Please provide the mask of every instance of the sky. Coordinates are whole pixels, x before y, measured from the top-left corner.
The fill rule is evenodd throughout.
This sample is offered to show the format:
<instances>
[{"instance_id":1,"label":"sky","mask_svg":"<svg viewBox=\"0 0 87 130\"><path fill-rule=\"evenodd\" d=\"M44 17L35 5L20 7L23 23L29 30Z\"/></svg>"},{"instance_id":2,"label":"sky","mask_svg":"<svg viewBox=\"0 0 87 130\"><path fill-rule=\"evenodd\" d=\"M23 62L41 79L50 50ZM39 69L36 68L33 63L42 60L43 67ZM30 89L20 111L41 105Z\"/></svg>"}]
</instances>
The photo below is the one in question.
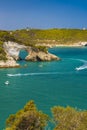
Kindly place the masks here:
<instances>
[{"instance_id":1,"label":"sky","mask_svg":"<svg viewBox=\"0 0 87 130\"><path fill-rule=\"evenodd\" d=\"M11 30L22 29L27 27L32 28L46 29L51 28L79 28L79 29L83 28L87 28L87 0L0 0L0 30Z\"/></svg>"}]
</instances>

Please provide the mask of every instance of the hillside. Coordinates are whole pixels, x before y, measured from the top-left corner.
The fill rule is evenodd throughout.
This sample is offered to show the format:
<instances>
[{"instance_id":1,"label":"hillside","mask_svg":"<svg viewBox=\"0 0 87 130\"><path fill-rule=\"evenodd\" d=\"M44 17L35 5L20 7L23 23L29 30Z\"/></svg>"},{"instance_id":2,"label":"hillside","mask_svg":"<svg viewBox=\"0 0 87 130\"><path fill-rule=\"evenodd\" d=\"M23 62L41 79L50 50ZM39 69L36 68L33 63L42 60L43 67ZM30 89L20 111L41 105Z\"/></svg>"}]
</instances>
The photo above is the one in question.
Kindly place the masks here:
<instances>
[{"instance_id":1,"label":"hillside","mask_svg":"<svg viewBox=\"0 0 87 130\"><path fill-rule=\"evenodd\" d=\"M34 45L38 43L42 44L45 43L54 44L52 43L57 44L67 44L76 43L80 41L87 41L87 30L71 29L50 29L46 30L34 29L24 29L22 30L17 30L12 32L12 36L17 40L18 40L27 45L31 45L35 44Z\"/></svg>"},{"instance_id":2,"label":"hillside","mask_svg":"<svg viewBox=\"0 0 87 130\"><path fill-rule=\"evenodd\" d=\"M26 28L28 29L24 29L12 31L4 31L0 30L0 60L2 59L6 60L6 56L4 51L3 48L3 43L6 41L11 41L16 42L20 44L23 44L27 46L31 46L35 48L39 48L38 49L46 52L47 51L46 47L43 46L45 45L49 45L47 44L55 46L56 45L69 45L81 42L83 42L87 41L87 30L73 29L49 29L45 30L37 29L32 29Z\"/></svg>"}]
</instances>

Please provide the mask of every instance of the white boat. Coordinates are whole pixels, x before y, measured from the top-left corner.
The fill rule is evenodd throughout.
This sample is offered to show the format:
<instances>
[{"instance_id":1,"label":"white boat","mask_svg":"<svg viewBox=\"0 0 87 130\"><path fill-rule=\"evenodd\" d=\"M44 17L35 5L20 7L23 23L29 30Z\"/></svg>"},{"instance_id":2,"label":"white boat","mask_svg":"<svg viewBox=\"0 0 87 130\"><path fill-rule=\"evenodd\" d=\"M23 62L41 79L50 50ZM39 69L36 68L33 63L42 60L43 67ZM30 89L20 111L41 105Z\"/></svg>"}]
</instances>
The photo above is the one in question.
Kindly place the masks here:
<instances>
[{"instance_id":1,"label":"white boat","mask_svg":"<svg viewBox=\"0 0 87 130\"><path fill-rule=\"evenodd\" d=\"M82 70L78 67L76 67L76 70Z\"/></svg>"},{"instance_id":2,"label":"white boat","mask_svg":"<svg viewBox=\"0 0 87 130\"><path fill-rule=\"evenodd\" d=\"M9 81L6 81L5 84L8 85L9 83Z\"/></svg>"},{"instance_id":3,"label":"white boat","mask_svg":"<svg viewBox=\"0 0 87 130\"><path fill-rule=\"evenodd\" d=\"M82 70L87 69L87 64L79 67L76 67L76 70Z\"/></svg>"}]
</instances>

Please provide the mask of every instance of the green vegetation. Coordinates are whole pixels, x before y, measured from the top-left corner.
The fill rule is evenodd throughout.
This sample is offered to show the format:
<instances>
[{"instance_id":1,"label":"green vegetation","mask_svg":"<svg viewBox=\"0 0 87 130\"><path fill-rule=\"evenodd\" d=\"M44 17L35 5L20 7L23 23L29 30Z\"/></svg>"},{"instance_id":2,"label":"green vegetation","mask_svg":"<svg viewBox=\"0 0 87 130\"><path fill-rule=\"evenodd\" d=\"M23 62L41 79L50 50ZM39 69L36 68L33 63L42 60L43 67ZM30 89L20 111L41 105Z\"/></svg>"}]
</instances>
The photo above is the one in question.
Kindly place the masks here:
<instances>
[{"instance_id":1,"label":"green vegetation","mask_svg":"<svg viewBox=\"0 0 87 130\"><path fill-rule=\"evenodd\" d=\"M52 120L47 116L49 115L44 114L43 112L39 111L34 103L34 101L31 101L27 103L22 110L19 111L15 114L10 115L6 122L6 129L4 130L45 130L45 126L47 125L48 121L50 121L52 122L50 123L55 123L55 127L54 130L87 130L87 111L78 110L74 108L67 106L69 107L64 107L56 106L52 108L53 119L52 119L53 121L51 121Z\"/></svg>"},{"instance_id":2,"label":"green vegetation","mask_svg":"<svg viewBox=\"0 0 87 130\"><path fill-rule=\"evenodd\" d=\"M3 43L8 41L12 41L16 42L17 41L14 37L13 35L12 37L8 31L0 31L0 60L2 60L6 61L7 59L6 54L3 47Z\"/></svg>"},{"instance_id":3,"label":"green vegetation","mask_svg":"<svg viewBox=\"0 0 87 130\"><path fill-rule=\"evenodd\" d=\"M70 45L75 43L87 41L87 30L73 29L55 29L57 28L44 30L38 29L32 29L26 28L28 29L24 29L12 31L4 31L0 30L0 49L1 51L0 51L0 60L4 58L5 60L6 58L4 50L3 52L2 52L3 49L3 47L1 43L5 42L6 41L11 41L16 42L20 44L23 44L27 46L31 46L36 49L39 50L46 52L47 52L47 48L45 47L40 47L45 45L47 44L51 45L51 44L55 46L56 44L59 45L57 44ZM2 53L3 53L2 55L1 53Z\"/></svg>"},{"instance_id":4,"label":"green vegetation","mask_svg":"<svg viewBox=\"0 0 87 130\"><path fill-rule=\"evenodd\" d=\"M54 43L61 44L67 44L67 43L69 44L81 41L87 41L87 30L73 29L49 29L45 30L35 29L20 29L22 30L8 31L0 31L0 41L15 41L20 43L23 44L30 46L34 45L34 46L38 43L42 44L45 43L49 43L49 44L53 43L56 44Z\"/></svg>"},{"instance_id":5,"label":"green vegetation","mask_svg":"<svg viewBox=\"0 0 87 130\"><path fill-rule=\"evenodd\" d=\"M3 47L3 43L4 42L0 41L0 60L4 59L2 60L6 61L7 57L6 59L6 54Z\"/></svg>"},{"instance_id":6,"label":"green vegetation","mask_svg":"<svg viewBox=\"0 0 87 130\"><path fill-rule=\"evenodd\" d=\"M56 107L52 108L52 111L54 119L56 126L54 129L55 130L87 130L87 111L83 111L72 108L68 106L68 107L65 108L63 107L58 106L60 107Z\"/></svg>"},{"instance_id":7,"label":"green vegetation","mask_svg":"<svg viewBox=\"0 0 87 130\"><path fill-rule=\"evenodd\" d=\"M36 46L37 50L44 51L46 54L47 52L47 48L44 46Z\"/></svg>"},{"instance_id":8,"label":"green vegetation","mask_svg":"<svg viewBox=\"0 0 87 130\"><path fill-rule=\"evenodd\" d=\"M30 45L34 44L34 45L38 43L42 44L45 43L54 44L52 43L57 44L68 44L75 43L81 41L87 41L87 30L73 29L52 29L44 30L36 29L32 29L26 30L28 29L24 29L22 30L18 30L13 32L13 34L15 38L15 39L19 39L21 42L27 44L25 45Z\"/></svg>"},{"instance_id":9,"label":"green vegetation","mask_svg":"<svg viewBox=\"0 0 87 130\"><path fill-rule=\"evenodd\" d=\"M26 104L24 108L16 113L17 114L9 115L11 116L7 119L6 124L7 125L6 130L44 130L42 129L46 126L49 119L49 117L45 114L40 111L39 112L35 105L33 101L30 101L30 102Z\"/></svg>"}]
</instances>

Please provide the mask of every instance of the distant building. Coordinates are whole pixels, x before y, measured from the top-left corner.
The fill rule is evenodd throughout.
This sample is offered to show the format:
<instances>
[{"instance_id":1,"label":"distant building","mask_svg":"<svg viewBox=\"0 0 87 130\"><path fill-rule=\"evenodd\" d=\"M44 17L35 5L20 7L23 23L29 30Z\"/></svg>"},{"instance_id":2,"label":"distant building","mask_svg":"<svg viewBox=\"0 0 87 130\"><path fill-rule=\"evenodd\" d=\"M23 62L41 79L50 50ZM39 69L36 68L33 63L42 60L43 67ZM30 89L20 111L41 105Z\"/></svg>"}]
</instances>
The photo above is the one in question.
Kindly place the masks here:
<instances>
[{"instance_id":1,"label":"distant building","mask_svg":"<svg viewBox=\"0 0 87 130\"><path fill-rule=\"evenodd\" d=\"M27 27L26 30L27 31L28 31L32 28Z\"/></svg>"},{"instance_id":2,"label":"distant building","mask_svg":"<svg viewBox=\"0 0 87 130\"><path fill-rule=\"evenodd\" d=\"M83 29L84 30L86 30L85 26Z\"/></svg>"}]
</instances>

